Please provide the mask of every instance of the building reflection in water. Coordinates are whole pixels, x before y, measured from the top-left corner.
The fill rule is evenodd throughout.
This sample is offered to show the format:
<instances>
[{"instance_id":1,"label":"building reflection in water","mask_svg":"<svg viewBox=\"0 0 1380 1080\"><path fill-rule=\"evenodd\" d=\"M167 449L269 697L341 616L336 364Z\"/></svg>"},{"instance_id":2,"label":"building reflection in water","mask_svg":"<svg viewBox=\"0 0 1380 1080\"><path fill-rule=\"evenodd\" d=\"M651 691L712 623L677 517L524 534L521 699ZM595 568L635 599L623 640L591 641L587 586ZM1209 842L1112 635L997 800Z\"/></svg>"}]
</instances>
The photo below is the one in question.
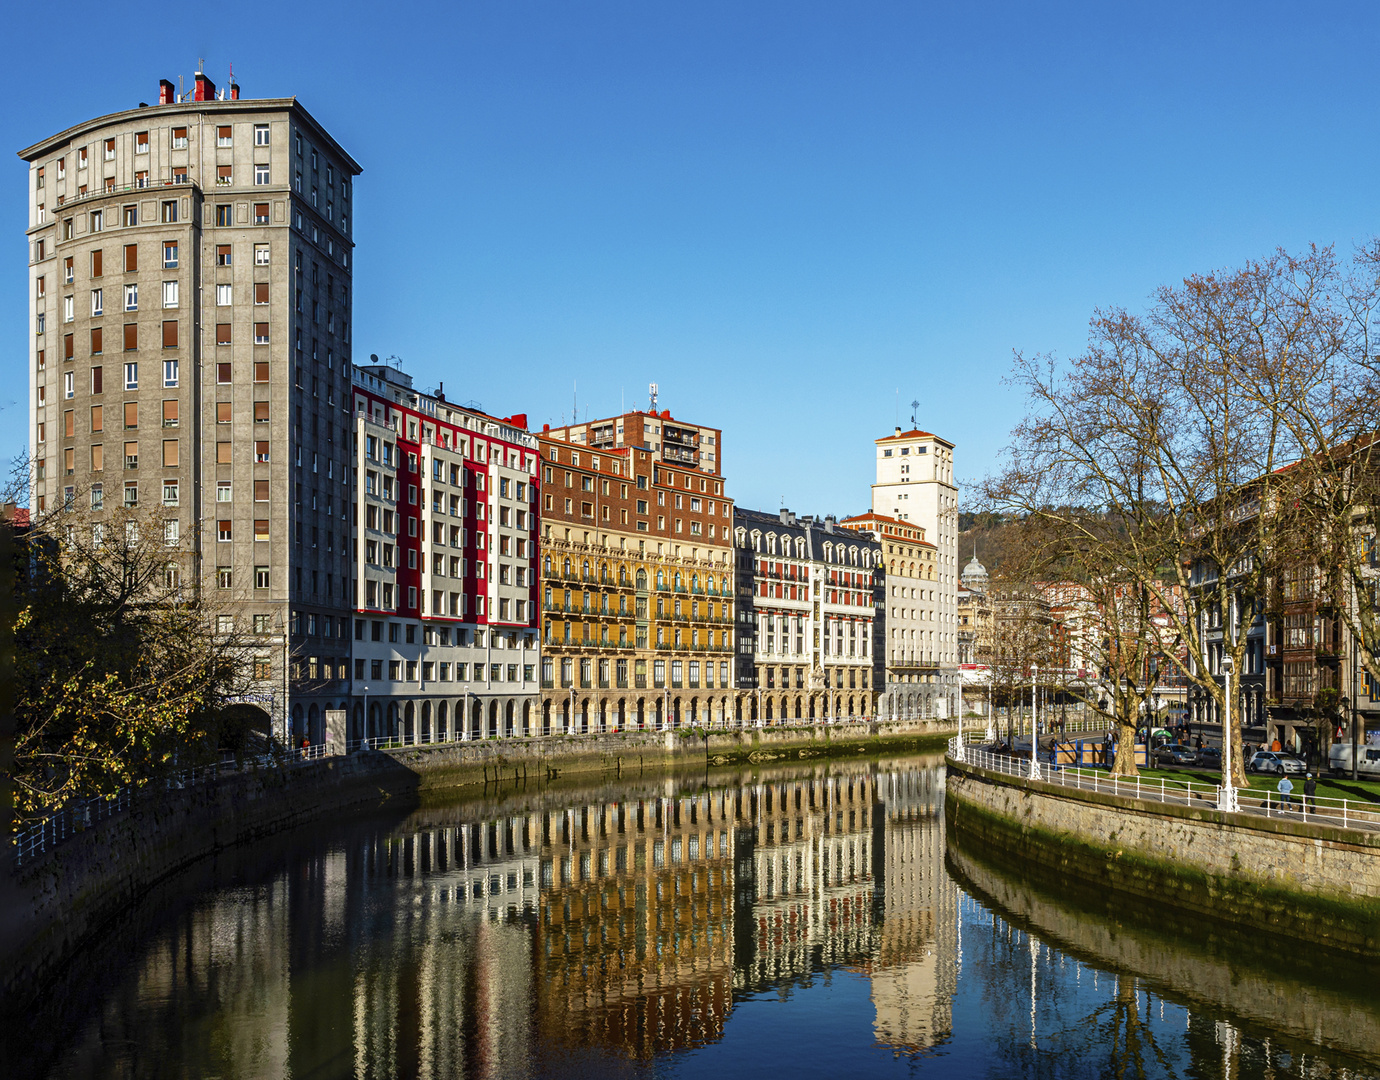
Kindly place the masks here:
<instances>
[{"instance_id":1,"label":"building reflection in water","mask_svg":"<svg viewBox=\"0 0 1380 1080\"><path fill-rule=\"evenodd\" d=\"M961 892L945 863L942 767L832 764L762 772L716 787L636 780L583 798L538 791L420 811L395 828L362 822L275 856L195 904L153 939L73 1040L55 1076L125 1075L497 1077L632 1072L676 1052L732 1046L734 1006L823 992L816 976L832 971L865 983L855 1054L874 1064L939 1052L986 1072L1025 1074L1071 1051L1110 1069L1158 1055L1166 1061L1220 1064L1224 1039L1234 1063L1250 1059L1228 1021L1170 1007L1130 979L1107 974L1046 945ZM1067 1075L1094 1075L1071 1064L1061 1057Z\"/></svg>"}]
</instances>

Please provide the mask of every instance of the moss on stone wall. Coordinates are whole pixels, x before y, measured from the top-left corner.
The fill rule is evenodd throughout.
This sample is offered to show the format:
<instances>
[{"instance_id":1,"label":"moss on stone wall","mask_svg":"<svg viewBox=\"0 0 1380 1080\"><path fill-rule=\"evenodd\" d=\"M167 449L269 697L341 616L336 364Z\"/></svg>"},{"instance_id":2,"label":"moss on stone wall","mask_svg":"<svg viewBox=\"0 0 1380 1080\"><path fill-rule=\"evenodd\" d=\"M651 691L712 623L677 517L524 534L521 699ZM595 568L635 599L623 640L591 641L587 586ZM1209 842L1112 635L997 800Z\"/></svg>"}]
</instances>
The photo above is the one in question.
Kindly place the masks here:
<instances>
[{"instance_id":1,"label":"moss on stone wall","mask_svg":"<svg viewBox=\"0 0 1380 1080\"><path fill-rule=\"evenodd\" d=\"M1056 889L1113 893L1135 902L1193 912L1204 917L1367 957L1380 958L1380 901L1368 896L1349 894L1350 882L1338 882L1335 890L1328 893L1293 889L1267 883L1243 868L1231 875L1210 872L1185 860L1171 861L1138 851L1114 835L1111 844L1095 843L1074 832L1050 829L1036 822L1032 811L1017 821L979 802L964 786L983 782L966 780L949 786L946 802L947 823L958 843L975 845L1001 867Z\"/></svg>"}]
</instances>

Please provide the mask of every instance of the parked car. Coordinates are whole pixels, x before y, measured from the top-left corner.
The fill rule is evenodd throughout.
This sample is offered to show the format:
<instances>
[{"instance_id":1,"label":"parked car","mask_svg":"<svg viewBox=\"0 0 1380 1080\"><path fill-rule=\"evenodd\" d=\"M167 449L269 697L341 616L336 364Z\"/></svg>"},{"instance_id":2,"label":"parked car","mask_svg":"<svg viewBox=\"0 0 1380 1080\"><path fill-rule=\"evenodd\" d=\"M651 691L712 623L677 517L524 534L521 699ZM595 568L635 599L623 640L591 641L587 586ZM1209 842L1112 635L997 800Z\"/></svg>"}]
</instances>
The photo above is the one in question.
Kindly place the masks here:
<instances>
[{"instance_id":1,"label":"parked car","mask_svg":"<svg viewBox=\"0 0 1380 1080\"><path fill-rule=\"evenodd\" d=\"M1197 764L1201 767L1215 769L1221 769L1221 752L1219 747L1205 746L1197 751Z\"/></svg>"},{"instance_id":2,"label":"parked car","mask_svg":"<svg viewBox=\"0 0 1380 1080\"><path fill-rule=\"evenodd\" d=\"M1263 751L1255 754L1248 766L1248 771L1259 773L1270 773L1282 776L1287 773L1300 774L1306 772L1305 762L1294 756L1283 752Z\"/></svg>"},{"instance_id":3,"label":"parked car","mask_svg":"<svg viewBox=\"0 0 1380 1080\"><path fill-rule=\"evenodd\" d=\"M1193 747L1179 744L1165 744L1155 748L1153 755L1155 763L1174 766L1181 765L1190 765L1198 763L1198 753Z\"/></svg>"}]
</instances>

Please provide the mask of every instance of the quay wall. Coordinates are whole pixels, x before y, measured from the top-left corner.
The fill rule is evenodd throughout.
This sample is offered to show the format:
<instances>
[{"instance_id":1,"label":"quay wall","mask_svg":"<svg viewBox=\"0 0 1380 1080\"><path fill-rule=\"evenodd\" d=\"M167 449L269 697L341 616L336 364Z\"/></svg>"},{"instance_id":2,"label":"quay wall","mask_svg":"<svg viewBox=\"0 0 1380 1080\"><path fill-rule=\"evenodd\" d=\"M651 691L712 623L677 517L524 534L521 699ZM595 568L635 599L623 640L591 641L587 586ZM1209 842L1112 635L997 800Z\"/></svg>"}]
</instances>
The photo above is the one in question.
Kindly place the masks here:
<instances>
[{"instance_id":1,"label":"quay wall","mask_svg":"<svg viewBox=\"0 0 1380 1080\"><path fill-rule=\"evenodd\" d=\"M284 769L269 768L236 773L186 788L145 793L129 811L110 818L20 866L9 865L0 889L0 1019L32 1006L73 957L114 929L156 885L215 855L337 815L374 812L407 814L423 803L519 783L541 785L602 778L613 781L639 774L668 774L711 767L938 748L948 733L932 721L897 721L704 733L693 728L667 732L633 732L433 744L322 759Z\"/></svg>"},{"instance_id":2,"label":"quay wall","mask_svg":"<svg viewBox=\"0 0 1380 1080\"><path fill-rule=\"evenodd\" d=\"M1380 835L1311 822L1228 815L1211 808L1145 802L1101 792L1080 792L1076 797L1057 785L1008 776L949 759L946 799L947 825L959 842L971 844L1001 864L1101 892L1149 902L1357 956L1380 959Z\"/></svg>"}]
</instances>

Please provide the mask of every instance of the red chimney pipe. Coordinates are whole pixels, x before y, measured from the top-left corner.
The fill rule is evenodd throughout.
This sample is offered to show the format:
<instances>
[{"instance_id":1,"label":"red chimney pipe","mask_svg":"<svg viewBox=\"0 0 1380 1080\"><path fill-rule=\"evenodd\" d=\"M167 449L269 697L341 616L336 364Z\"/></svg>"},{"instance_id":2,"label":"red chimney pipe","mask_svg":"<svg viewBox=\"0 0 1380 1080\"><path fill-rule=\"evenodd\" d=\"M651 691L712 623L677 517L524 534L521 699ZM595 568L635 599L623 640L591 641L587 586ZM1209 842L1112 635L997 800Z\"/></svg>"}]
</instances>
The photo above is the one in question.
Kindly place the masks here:
<instances>
[{"instance_id":1,"label":"red chimney pipe","mask_svg":"<svg viewBox=\"0 0 1380 1080\"><path fill-rule=\"evenodd\" d=\"M240 100L240 87L238 83L232 80L229 85L230 95L230 100Z\"/></svg>"},{"instance_id":2,"label":"red chimney pipe","mask_svg":"<svg viewBox=\"0 0 1380 1080\"><path fill-rule=\"evenodd\" d=\"M174 84L169 80L165 79L161 79L159 83L159 104L163 105L175 103L175 91Z\"/></svg>"},{"instance_id":3,"label":"red chimney pipe","mask_svg":"<svg viewBox=\"0 0 1380 1080\"><path fill-rule=\"evenodd\" d=\"M215 100L215 83L203 73L199 72L195 76L195 83L194 100L198 102Z\"/></svg>"}]
</instances>

